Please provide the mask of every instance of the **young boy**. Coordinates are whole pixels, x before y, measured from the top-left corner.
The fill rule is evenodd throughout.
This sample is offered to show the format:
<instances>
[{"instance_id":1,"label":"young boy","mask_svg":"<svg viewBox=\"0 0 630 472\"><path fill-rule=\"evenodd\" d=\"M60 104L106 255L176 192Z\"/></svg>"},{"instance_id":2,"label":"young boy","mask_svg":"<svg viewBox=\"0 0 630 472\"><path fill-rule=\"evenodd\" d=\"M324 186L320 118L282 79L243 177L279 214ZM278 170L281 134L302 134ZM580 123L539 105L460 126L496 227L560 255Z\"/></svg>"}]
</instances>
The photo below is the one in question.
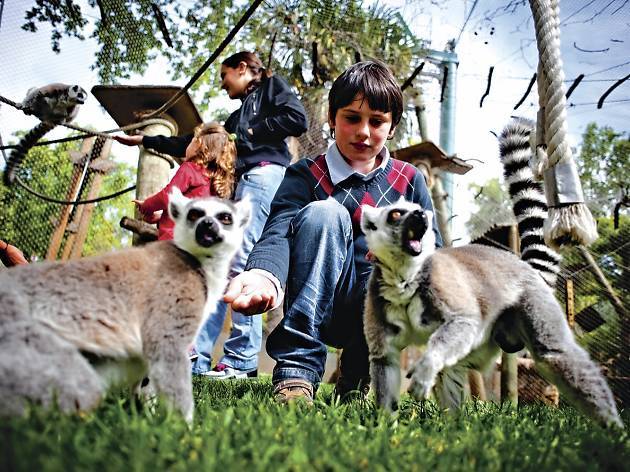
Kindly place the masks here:
<instances>
[{"instance_id":1,"label":"young boy","mask_svg":"<svg viewBox=\"0 0 630 472\"><path fill-rule=\"evenodd\" d=\"M361 62L352 66L336 79L329 94L329 124L335 141L325 154L313 159L304 159L289 167L271 205L271 212L262 235L249 256L245 271L232 280L224 297L234 310L248 314L261 313L276 306L284 297L284 318L268 338L267 351L276 362L273 374L274 394L280 402L302 397L311 402L324 373L327 345L343 348L341 359L341 375L335 387L339 395L369 384L368 353L362 326L363 303L367 280L372 268L367 258L367 245L359 224L362 205L384 206L402 197L432 210L432 204L423 176L412 165L390 158L384 142L392 137L403 112L402 93L392 74L382 63ZM438 246L443 241L435 229Z\"/></svg>"}]
</instances>

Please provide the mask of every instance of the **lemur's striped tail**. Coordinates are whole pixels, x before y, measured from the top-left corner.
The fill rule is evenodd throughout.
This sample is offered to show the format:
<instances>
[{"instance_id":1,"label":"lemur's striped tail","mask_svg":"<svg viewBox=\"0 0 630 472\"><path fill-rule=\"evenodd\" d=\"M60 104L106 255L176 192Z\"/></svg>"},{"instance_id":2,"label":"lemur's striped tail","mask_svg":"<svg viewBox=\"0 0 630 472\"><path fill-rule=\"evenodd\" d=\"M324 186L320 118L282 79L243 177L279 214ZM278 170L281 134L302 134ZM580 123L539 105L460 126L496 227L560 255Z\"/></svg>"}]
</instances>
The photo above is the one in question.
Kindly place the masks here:
<instances>
[{"instance_id":1,"label":"lemur's striped tail","mask_svg":"<svg viewBox=\"0 0 630 472\"><path fill-rule=\"evenodd\" d=\"M42 121L25 135L19 142L10 155L3 176L4 184L8 186L12 185L14 183L18 169L31 148L36 144L39 139L56 126L54 123L46 121Z\"/></svg>"},{"instance_id":2,"label":"lemur's striped tail","mask_svg":"<svg viewBox=\"0 0 630 472\"><path fill-rule=\"evenodd\" d=\"M503 163L505 180L509 186L509 192L512 200L514 213L517 219L521 246L521 258L537 270L549 285L554 289L561 259L558 253L545 245L543 235L543 224L547 216L547 206L542 184L535 180L529 166L529 160L532 152L530 145L530 135L534 128L534 123L526 119L518 118L510 122L504 129L499 138L501 159Z\"/></svg>"}]
</instances>

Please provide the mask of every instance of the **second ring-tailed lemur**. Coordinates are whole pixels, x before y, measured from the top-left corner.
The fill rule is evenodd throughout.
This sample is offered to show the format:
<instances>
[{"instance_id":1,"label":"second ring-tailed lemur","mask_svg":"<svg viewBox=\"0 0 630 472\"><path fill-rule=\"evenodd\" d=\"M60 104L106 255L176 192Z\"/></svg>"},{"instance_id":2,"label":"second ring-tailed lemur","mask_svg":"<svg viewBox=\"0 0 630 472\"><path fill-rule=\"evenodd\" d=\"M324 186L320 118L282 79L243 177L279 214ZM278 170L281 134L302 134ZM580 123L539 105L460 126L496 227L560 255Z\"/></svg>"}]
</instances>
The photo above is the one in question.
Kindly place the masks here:
<instances>
[{"instance_id":1,"label":"second ring-tailed lemur","mask_svg":"<svg viewBox=\"0 0 630 472\"><path fill-rule=\"evenodd\" d=\"M43 87L30 89L18 108L26 114L33 115L39 119L40 123L33 128L21 139L10 155L4 173L4 183L9 186L14 183L18 169L31 148L48 132L60 124L71 122L78 113L79 105L84 103L87 98L87 94L84 89L77 85L67 85L59 83L54 83Z\"/></svg>"},{"instance_id":2,"label":"second ring-tailed lemur","mask_svg":"<svg viewBox=\"0 0 630 472\"><path fill-rule=\"evenodd\" d=\"M111 384L137 385L147 374L153 390L160 394L190 422L194 413L188 348L225 289L231 259L241 245L244 229L249 219L249 203L210 198L189 200L174 187L169 199L169 212L175 223L173 240L156 242L95 257L60 263L40 263L15 267L0 272L0 415L21 414L28 402L50 405L55 400L64 412L89 410L97 405Z\"/></svg>"},{"instance_id":3,"label":"second ring-tailed lemur","mask_svg":"<svg viewBox=\"0 0 630 472\"><path fill-rule=\"evenodd\" d=\"M507 251L473 244L436 250L434 234L431 228L432 215L415 204L403 201L381 208L363 207L361 224L375 261L367 291L364 321L364 328L369 351L372 385L378 404L388 409L396 408L400 387L400 351L410 344L427 346L424 354L410 370L411 383L409 393L419 399L425 398L432 392L443 407L458 407L463 399L463 387L468 368L483 370L498 356L502 342L511 347L523 345L529 349L541 374L558 387L568 400L585 413L606 424L622 425L612 394L599 368L576 342L549 283L556 277L558 256L546 249L537 248L541 212L547 209L534 202L544 201L526 181L528 172L517 157L506 160L506 171L517 211L522 233L522 250L527 263ZM520 121L501 136L502 154L527 154L529 147L527 125Z\"/></svg>"}]
</instances>

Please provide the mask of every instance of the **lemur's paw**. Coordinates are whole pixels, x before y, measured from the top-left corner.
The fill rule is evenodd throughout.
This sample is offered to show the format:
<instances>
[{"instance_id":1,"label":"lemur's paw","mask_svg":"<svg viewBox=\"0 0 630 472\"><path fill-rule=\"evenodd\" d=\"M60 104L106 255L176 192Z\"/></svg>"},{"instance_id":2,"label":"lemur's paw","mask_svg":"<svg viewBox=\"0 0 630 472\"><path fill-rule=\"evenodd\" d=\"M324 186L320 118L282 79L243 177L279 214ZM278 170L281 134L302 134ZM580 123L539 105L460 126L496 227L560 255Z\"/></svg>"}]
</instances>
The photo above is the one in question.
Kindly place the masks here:
<instances>
[{"instance_id":1,"label":"lemur's paw","mask_svg":"<svg viewBox=\"0 0 630 472\"><path fill-rule=\"evenodd\" d=\"M422 362L427 359L422 359L412 367L407 376L411 381L408 392L415 400L422 400L428 398L433 387L435 385L436 377L430 365L426 362Z\"/></svg>"},{"instance_id":2,"label":"lemur's paw","mask_svg":"<svg viewBox=\"0 0 630 472\"><path fill-rule=\"evenodd\" d=\"M433 387L434 382L424 379L419 379L415 376L413 376L410 384L408 390L409 395L415 400L418 401L428 398Z\"/></svg>"}]
</instances>

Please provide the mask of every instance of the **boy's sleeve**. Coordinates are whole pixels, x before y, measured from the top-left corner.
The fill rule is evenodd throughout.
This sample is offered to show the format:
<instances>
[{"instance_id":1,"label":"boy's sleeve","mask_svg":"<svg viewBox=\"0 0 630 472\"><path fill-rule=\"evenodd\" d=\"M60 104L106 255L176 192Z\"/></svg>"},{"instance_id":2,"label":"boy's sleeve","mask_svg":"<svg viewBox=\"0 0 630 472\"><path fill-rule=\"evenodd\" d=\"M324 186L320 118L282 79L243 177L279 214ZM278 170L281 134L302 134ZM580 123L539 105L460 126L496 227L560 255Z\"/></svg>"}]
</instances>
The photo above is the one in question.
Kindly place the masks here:
<instances>
[{"instance_id":1,"label":"boy's sleeve","mask_svg":"<svg viewBox=\"0 0 630 472\"><path fill-rule=\"evenodd\" d=\"M188 163L184 163L179 168L169 183L161 190L155 194L145 199L143 204L139 206L139 211L146 216L151 215L157 211L167 211L168 207L168 197L173 187L176 187L184 193L190 187L192 180L192 175L193 171Z\"/></svg>"},{"instance_id":2,"label":"boy's sleeve","mask_svg":"<svg viewBox=\"0 0 630 472\"><path fill-rule=\"evenodd\" d=\"M168 137L159 135L157 136L143 136L142 145L146 148L152 149L158 152L170 155L174 157L181 158L185 157L185 152L193 137L193 133L178 137Z\"/></svg>"},{"instance_id":3,"label":"boy's sleeve","mask_svg":"<svg viewBox=\"0 0 630 472\"><path fill-rule=\"evenodd\" d=\"M436 240L436 247L443 247L443 241L440 233L436 215L424 176L418 171L417 171L414 178L413 187L414 188L413 192L412 201L421 205L423 209L430 210L433 214L433 220L432 225Z\"/></svg>"},{"instance_id":4,"label":"boy's sleeve","mask_svg":"<svg viewBox=\"0 0 630 472\"><path fill-rule=\"evenodd\" d=\"M281 184L271 204L270 214L260 238L251 251L245 270L256 269L261 269L270 273L279 280L284 289L287 281L290 256L289 236L291 222L297 213L311 201L312 183L307 174L308 170L304 164L300 162L289 167Z\"/></svg>"},{"instance_id":5,"label":"boy's sleeve","mask_svg":"<svg viewBox=\"0 0 630 472\"><path fill-rule=\"evenodd\" d=\"M260 122L252 126L253 137L257 140L270 141L280 141L289 136L299 136L305 132L308 125L306 112L301 102L282 78L276 76L272 76L266 81L263 93L268 94L269 98L270 115Z\"/></svg>"}]
</instances>

